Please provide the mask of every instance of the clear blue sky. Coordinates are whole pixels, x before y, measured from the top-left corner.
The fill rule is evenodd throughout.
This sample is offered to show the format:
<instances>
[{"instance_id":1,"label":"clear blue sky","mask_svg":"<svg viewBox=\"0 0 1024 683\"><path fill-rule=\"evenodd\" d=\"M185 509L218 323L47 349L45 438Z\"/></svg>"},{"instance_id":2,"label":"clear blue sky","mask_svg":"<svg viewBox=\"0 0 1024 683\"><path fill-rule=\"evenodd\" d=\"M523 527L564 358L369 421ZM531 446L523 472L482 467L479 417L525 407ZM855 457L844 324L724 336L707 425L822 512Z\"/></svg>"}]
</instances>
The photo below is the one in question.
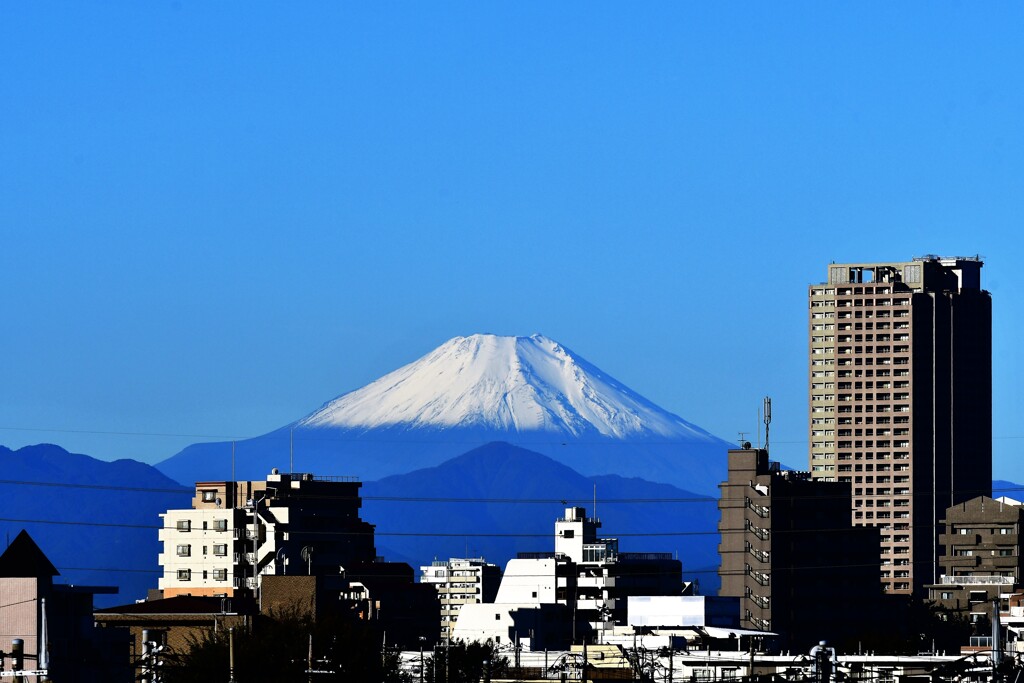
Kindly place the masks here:
<instances>
[{"instance_id":1,"label":"clear blue sky","mask_svg":"<svg viewBox=\"0 0 1024 683\"><path fill-rule=\"evenodd\" d=\"M754 431L761 396L774 396L773 451L790 465L806 465L806 285L823 279L828 261L902 260L927 253L984 256L984 281L994 298L996 474L1024 479L1020 343L1024 290L1014 283L1024 199L1024 6L1017 3L422 3L34 2L0 4L0 443L13 447L45 441L100 457L159 461L202 436L250 436L268 431L427 352L453 335L481 332L550 335L667 409L726 438Z\"/></svg>"}]
</instances>

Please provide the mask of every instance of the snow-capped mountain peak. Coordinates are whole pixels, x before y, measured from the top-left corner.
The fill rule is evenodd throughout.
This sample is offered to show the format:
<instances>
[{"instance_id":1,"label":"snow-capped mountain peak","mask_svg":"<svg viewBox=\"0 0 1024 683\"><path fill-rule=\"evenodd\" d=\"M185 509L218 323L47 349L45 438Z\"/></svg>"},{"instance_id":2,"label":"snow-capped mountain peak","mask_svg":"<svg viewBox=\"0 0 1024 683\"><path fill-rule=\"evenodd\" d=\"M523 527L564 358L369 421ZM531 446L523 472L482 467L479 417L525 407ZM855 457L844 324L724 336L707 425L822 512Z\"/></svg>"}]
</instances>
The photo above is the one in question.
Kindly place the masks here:
<instances>
[{"instance_id":1,"label":"snow-capped mountain peak","mask_svg":"<svg viewBox=\"0 0 1024 683\"><path fill-rule=\"evenodd\" d=\"M589 434L628 439L645 436L656 438L714 440L710 434L649 402L552 339L536 334L525 338L478 334L453 338L425 356L361 388L338 397L295 424L299 427L334 427L366 429L385 427L447 428L484 427L516 433L543 432L578 436Z\"/></svg>"}]
</instances>

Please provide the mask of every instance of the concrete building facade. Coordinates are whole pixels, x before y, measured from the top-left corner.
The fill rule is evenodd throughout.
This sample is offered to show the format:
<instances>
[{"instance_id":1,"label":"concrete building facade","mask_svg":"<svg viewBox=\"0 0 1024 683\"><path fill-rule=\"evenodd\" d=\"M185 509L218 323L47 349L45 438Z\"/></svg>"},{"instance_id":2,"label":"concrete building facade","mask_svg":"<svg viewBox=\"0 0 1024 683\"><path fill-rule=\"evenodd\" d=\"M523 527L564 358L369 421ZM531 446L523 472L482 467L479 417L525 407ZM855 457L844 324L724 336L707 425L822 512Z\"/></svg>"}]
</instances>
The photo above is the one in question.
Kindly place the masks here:
<instances>
[{"instance_id":1,"label":"concrete building facade","mask_svg":"<svg viewBox=\"0 0 1024 683\"><path fill-rule=\"evenodd\" d=\"M809 456L812 478L851 483L853 494L852 518L855 524L877 527L881 531L880 577L887 593L922 595L924 586L939 580L937 523L945 508L991 490L991 298L981 287L981 261L977 258L943 258L929 256L905 262L830 264L826 282L809 287Z\"/></svg>"}]
</instances>

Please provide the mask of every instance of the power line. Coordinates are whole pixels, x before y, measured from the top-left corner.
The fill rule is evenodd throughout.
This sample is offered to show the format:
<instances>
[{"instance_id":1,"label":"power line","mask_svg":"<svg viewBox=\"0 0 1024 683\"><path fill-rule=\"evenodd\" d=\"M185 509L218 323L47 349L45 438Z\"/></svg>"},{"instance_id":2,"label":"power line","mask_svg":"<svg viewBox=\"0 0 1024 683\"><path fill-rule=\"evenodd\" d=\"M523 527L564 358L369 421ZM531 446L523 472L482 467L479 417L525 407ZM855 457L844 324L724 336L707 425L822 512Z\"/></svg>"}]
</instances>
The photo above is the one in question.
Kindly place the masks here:
<instances>
[{"instance_id":1,"label":"power line","mask_svg":"<svg viewBox=\"0 0 1024 683\"><path fill-rule=\"evenodd\" d=\"M296 535L330 537L356 537L360 536L446 538L553 538L553 532L516 532L512 533L494 532L381 531L375 529L368 531L324 530L291 531ZM178 526L172 526L90 521L0 517L0 522L19 524L37 524L107 528L121 528L154 530L179 531ZM750 533L746 528L727 529L650 532L626 532L610 534L607 538L668 538ZM866 528L859 526L806 529L771 529L773 535L789 535L835 533L849 531L856 528ZM909 525L906 529L886 529L883 531L894 533L934 529L930 524ZM233 537L220 539L217 535L228 532L206 529L211 535L211 543L220 540L237 540ZM247 527L234 527L240 531Z\"/></svg>"},{"instance_id":2,"label":"power line","mask_svg":"<svg viewBox=\"0 0 1024 683\"><path fill-rule=\"evenodd\" d=\"M288 435L272 436L273 432L254 435L202 434L190 433L58 428L52 427L7 426L0 426L0 431L10 431L67 434L176 438L187 438L235 441L244 441L258 438L287 441ZM623 446L650 445L681 446L682 442L656 439L642 440L618 441L612 439L604 440L588 440L551 438L551 440L532 440L521 443L525 446L530 444L541 445L591 445L595 444ZM308 434L303 434L302 441L313 442L343 442L356 443L365 441L357 437L330 436L323 434L313 436ZM407 443L422 445L425 441L418 439L382 438L373 438L372 443ZM479 444L477 439L432 439L429 444ZM790 440L773 439L773 444L808 444L808 439ZM1024 435L1001 435L992 437L993 440L1007 440L1024 439ZM727 443L733 443L730 439L721 439Z\"/></svg>"},{"instance_id":3,"label":"power line","mask_svg":"<svg viewBox=\"0 0 1024 683\"><path fill-rule=\"evenodd\" d=\"M126 491L139 492L164 493L192 493L195 489L184 487L176 489L113 485L86 484L67 482L48 482L42 481L20 480L0 479L0 485L4 484L13 485L26 485L46 487L58 487L82 489Z\"/></svg>"},{"instance_id":4,"label":"power line","mask_svg":"<svg viewBox=\"0 0 1024 683\"><path fill-rule=\"evenodd\" d=\"M539 504L550 504L591 503L592 498L521 498L395 496L304 494L303 498L320 500L449 503ZM163 488L116 485L85 484L69 482L53 482L29 480L0 479L0 485L31 486L169 494L195 494L195 488ZM693 496L689 497L619 498L598 498L599 502L606 504L701 504L717 503L722 499L709 496ZM1023 492L1024 486L1013 486L960 492L964 494L986 495L990 493ZM850 497L842 494L814 496L814 500L845 499ZM929 496L929 492L912 492L898 495L898 497L912 498ZM732 484L723 481L721 487L748 489L750 484ZM774 495L773 500L794 500L800 497ZM883 487L895 487L892 483L883 482ZM894 497L888 493L879 497L884 499ZM821 482L832 484L844 484L848 482Z\"/></svg>"}]
</instances>

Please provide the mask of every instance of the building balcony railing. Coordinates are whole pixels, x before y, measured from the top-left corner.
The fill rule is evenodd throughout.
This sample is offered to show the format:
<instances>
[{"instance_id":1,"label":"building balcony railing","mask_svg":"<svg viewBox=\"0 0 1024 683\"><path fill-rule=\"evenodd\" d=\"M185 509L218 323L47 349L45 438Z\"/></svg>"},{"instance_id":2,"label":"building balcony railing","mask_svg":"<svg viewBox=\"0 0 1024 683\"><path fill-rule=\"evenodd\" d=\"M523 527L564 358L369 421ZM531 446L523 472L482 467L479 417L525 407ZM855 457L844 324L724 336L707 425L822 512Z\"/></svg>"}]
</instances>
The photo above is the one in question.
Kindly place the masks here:
<instances>
[{"instance_id":1,"label":"building balcony railing","mask_svg":"<svg viewBox=\"0 0 1024 683\"><path fill-rule=\"evenodd\" d=\"M578 578L577 583L580 588L598 588L607 589L614 588L616 584L616 578L609 576L587 577L582 576Z\"/></svg>"},{"instance_id":2,"label":"building balcony railing","mask_svg":"<svg viewBox=\"0 0 1024 683\"><path fill-rule=\"evenodd\" d=\"M751 616L750 620L755 627L760 630L766 631L770 631L770 620L761 618L755 616Z\"/></svg>"},{"instance_id":3,"label":"building balcony railing","mask_svg":"<svg viewBox=\"0 0 1024 683\"><path fill-rule=\"evenodd\" d=\"M745 565L746 574L750 576L758 583L763 586L767 586L770 585L770 576L766 573L753 570L749 565Z\"/></svg>"},{"instance_id":4,"label":"building balcony railing","mask_svg":"<svg viewBox=\"0 0 1024 683\"><path fill-rule=\"evenodd\" d=\"M944 585L1014 585L1014 577L994 575L942 575L940 583Z\"/></svg>"},{"instance_id":5,"label":"building balcony railing","mask_svg":"<svg viewBox=\"0 0 1024 683\"><path fill-rule=\"evenodd\" d=\"M770 536L770 530L761 528L756 526L749 520L745 520L745 529L761 540L768 540Z\"/></svg>"},{"instance_id":6,"label":"building balcony railing","mask_svg":"<svg viewBox=\"0 0 1024 683\"><path fill-rule=\"evenodd\" d=\"M756 558L756 559L762 563L769 563L770 553L767 551L761 550L752 546L748 545L747 549L749 554Z\"/></svg>"},{"instance_id":7,"label":"building balcony railing","mask_svg":"<svg viewBox=\"0 0 1024 683\"><path fill-rule=\"evenodd\" d=\"M747 596L762 609L768 609L770 605L770 598L766 596L762 596L755 593L751 593Z\"/></svg>"},{"instance_id":8,"label":"building balcony railing","mask_svg":"<svg viewBox=\"0 0 1024 683\"><path fill-rule=\"evenodd\" d=\"M760 518L768 518L770 515L770 509L766 506L755 504L749 497L745 497L745 503L746 507L754 511Z\"/></svg>"}]
</instances>

